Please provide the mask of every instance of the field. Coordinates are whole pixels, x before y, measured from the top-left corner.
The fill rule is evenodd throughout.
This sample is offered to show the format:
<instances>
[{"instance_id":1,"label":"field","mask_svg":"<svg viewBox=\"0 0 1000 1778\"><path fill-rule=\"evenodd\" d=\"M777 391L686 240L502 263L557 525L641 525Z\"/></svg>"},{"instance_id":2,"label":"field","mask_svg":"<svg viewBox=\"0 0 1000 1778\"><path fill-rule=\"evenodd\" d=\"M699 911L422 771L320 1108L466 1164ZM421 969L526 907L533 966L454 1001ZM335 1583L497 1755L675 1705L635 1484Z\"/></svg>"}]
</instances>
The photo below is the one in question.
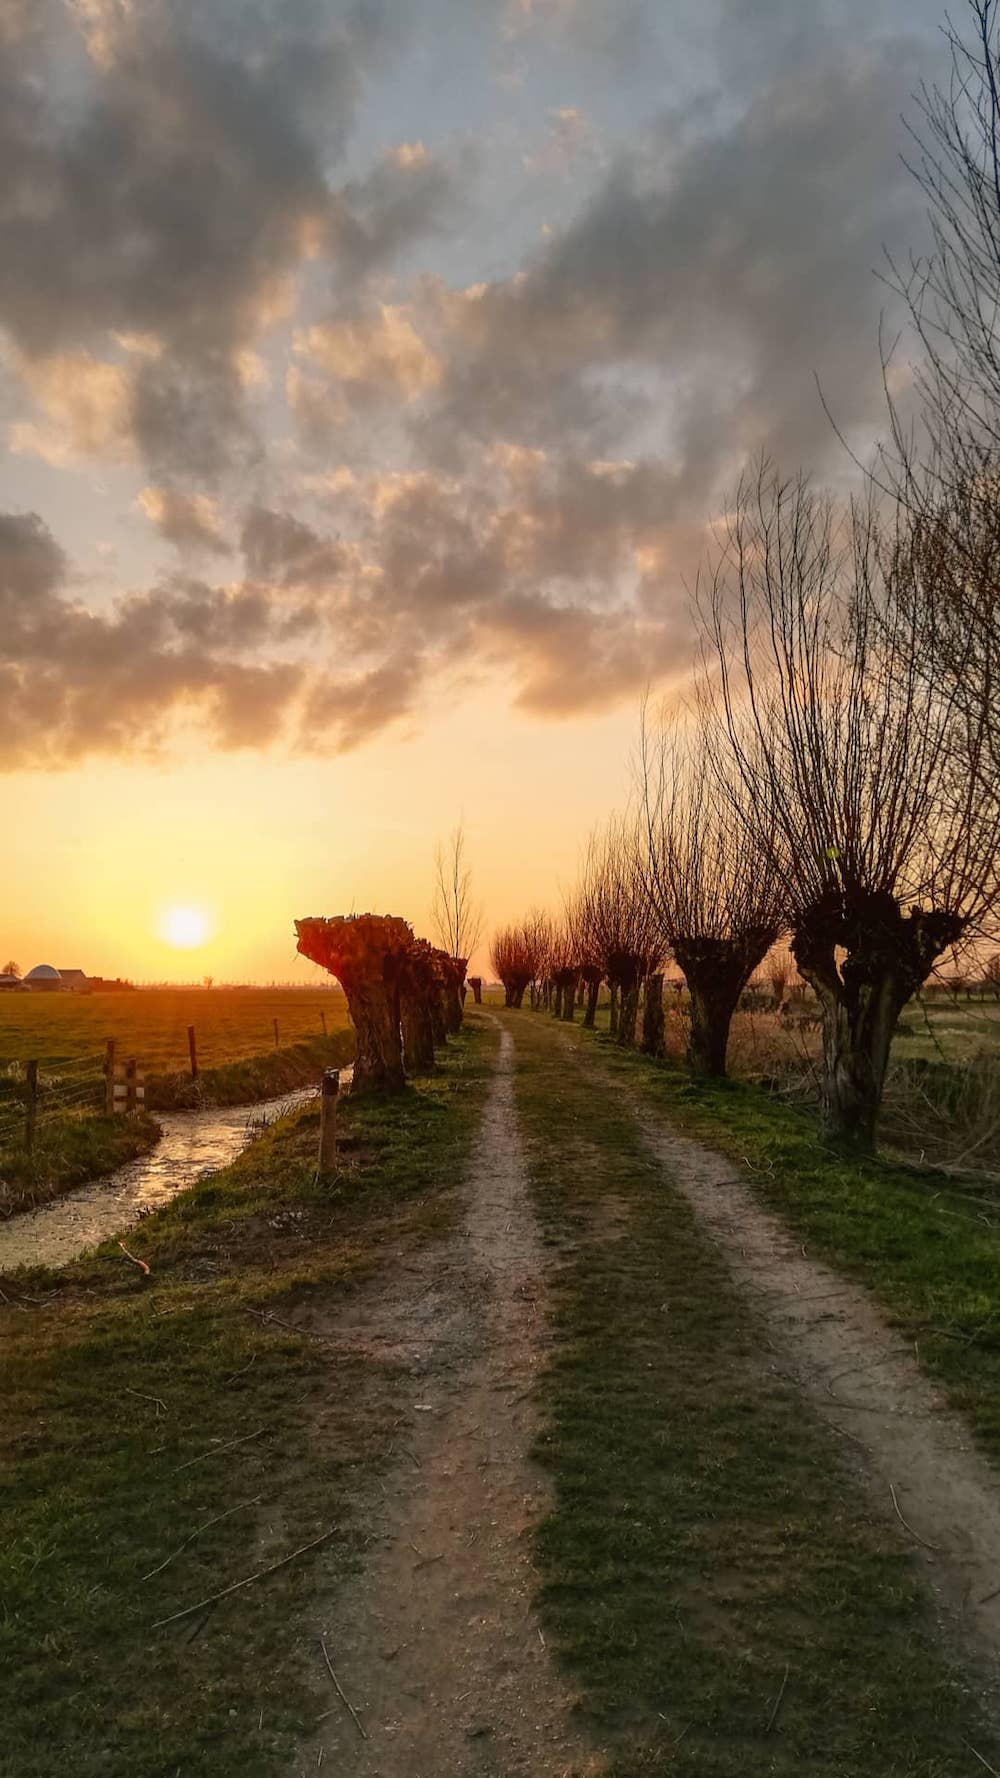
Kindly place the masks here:
<instances>
[{"instance_id":1,"label":"field","mask_svg":"<svg viewBox=\"0 0 1000 1778\"><path fill-rule=\"evenodd\" d=\"M77 996L14 994L0 996L0 1067L34 1058L53 1063L103 1052L107 1039L115 1039L119 1059L135 1058L147 1072L165 1074L188 1068L188 1026L195 1026L199 1067L217 1068L275 1049L274 1019L277 1023L280 1048L323 1035L322 1013L330 1036L348 1026L346 1002L340 991L249 988L236 990L140 989L133 992Z\"/></svg>"}]
</instances>

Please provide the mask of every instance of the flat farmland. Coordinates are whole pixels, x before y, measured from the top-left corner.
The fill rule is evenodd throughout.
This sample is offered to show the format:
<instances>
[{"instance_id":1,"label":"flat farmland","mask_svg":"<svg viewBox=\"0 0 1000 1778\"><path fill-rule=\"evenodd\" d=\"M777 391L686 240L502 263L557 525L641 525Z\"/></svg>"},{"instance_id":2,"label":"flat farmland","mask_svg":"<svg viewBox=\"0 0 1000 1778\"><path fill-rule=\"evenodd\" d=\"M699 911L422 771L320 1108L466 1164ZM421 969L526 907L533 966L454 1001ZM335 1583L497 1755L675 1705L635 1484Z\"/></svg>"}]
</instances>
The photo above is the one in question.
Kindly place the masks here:
<instances>
[{"instance_id":1,"label":"flat farmland","mask_svg":"<svg viewBox=\"0 0 1000 1778\"><path fill-rule=\"evenodd\" d=\"M199 1066L215 1069L275 1049L274 1022L277 1018L280 1048L323 1035L323 1014L329 1036L349 1026L345 997L339 991L263 989L139 989L133 992L85 995L20 993L0 995L0 1067L34 1058L51 1063L102 1052L108 1039L115 1039L119 1059L135 1058L148 1072L169 1073L188 1067L188 1026L195 1026Z\"/></svg>"}]
</instances>

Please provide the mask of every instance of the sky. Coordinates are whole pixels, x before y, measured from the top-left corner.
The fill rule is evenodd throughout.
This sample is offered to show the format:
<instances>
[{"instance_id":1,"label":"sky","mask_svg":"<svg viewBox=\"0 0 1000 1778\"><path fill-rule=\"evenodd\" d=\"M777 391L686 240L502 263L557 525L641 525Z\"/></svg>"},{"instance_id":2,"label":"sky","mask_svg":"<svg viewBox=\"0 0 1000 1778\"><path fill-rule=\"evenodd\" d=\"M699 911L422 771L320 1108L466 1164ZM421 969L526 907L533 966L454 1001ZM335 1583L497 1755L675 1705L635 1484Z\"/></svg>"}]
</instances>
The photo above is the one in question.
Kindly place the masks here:
<instances>
[{"instance_id":1,"label":"sky","mask_svg":"<svg viewBox=\"0 0 1000 1778\"><path fill-rule=\"evenodd\" d=\"M745 465L761 452L843 487L885 424L878 341L897 327L884 267L927 246L923 200L904 162L919 84L945 76L940 9L928 0L277 0L0 0L0 827L5 839L0 948L27 968L41 961L145 979L316 979L294 950L293 917L374 909L429 926L434 846L461 818L488 927L570 888L589 829L625 798L642 691L682 697L698 647L690 600L709 535ZM162 936L178 907L199 913L204 942L182 949ZM905 386L905 342L892 373Z\"/></svg>"}]
</instances>

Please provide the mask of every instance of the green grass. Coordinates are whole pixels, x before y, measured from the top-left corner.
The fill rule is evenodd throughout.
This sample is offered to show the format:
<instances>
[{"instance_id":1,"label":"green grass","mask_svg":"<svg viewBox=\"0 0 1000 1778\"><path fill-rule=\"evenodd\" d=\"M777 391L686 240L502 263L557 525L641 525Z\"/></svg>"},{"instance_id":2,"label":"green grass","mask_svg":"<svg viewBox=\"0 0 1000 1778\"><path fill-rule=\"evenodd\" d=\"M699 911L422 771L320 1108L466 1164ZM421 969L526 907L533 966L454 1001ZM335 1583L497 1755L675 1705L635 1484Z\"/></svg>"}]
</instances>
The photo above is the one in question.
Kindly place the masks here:
<instances>
[{"instance_id":1,"label":"green grass","mask_svg":"<svg viewBox=\"0 0 1000 1778\"><path fill-rule=\"evenodd\" d=\"M945 1390L952 1404L966 1415L989 1456L1000 1464L1000 1202L942 1177L881 1162L847 1161L823 1144L813 1119L780 1103L755 1086L737 1081L695 1082L681 1066L657 1063L587 1033L612 1073L642 1093L683 1130L731 1156L761 1201L784 1218L815 1256L824 1258L862 1283L915 1344L920 1364Z\"/></svg>"},{"instance_id":2,"label":"green grass","mask_svg":"<svg viewBox=\"0 0 1000 1778\"><path fill-rule=\"evenodd\" d=\"M578 1031L568 1047L558 1043L552 1021L523 1013L503 1016L517 1040L517 1091L535 1197L554 1256L555 1349L541 1393L547 1423L538 1450L553 1475L556 1500L538 1540L546 1634L572 1668L598 1736L612 1744L609 1778L668 1773L674 1778L802 1778L955 1778L979 1769L966 1740L995 1765L999 1756L936 1639L929 1604L898 1529L874 1512L844 1460L844 1446L779 1374L752 1306L734 1288L715 1248L696 1227L686 1199L652 1158L614 1076ZM626 1074L637 1081L644 1064L627 1061Z\"/></svg>"},{"instance_id":3,"label":"green grass","mask_svg":"<svg viewBox=\"0 0 1000 1778\"><path fill-rule=\"evenodd\" d=\"M195 1025L199 1064L205 1069L214 1068L321 1035L324 1016L329 1036L348 1027L346 1000L340 991L271 989L204 990L176 988L93 995L18 993L0 995L0 1064L34 1058L53 1061L103 1054L107 1039L115 1039L120 1061L134 1057L148 1073L168 1073L188 1068L187 1027ZM277 1017L279 1044L275 1045L273 1022Z\"/></svg>"},{"instance_id":4,"label":"green grass","mask_svg":"<svg viewBox=\"0 0 1000 1778\"><path fill-rule=\"evenodd\" d=\"M353 1060L355 1045L353 1027L327 1037L314 1037L286 1048L266 1052L213 1068L201 1069L196 1079L183 1069L171 1074L153 1074L146 1078L146 1103L153 1111L241 1104L275 1096L317 1082L326 1068L344 1066Z\"/></svg>"},{"instance_id":5,"label":"green grass","mask_svg":"<svg viewBox=\"0 0 1000 1778\"><path fill-rule=\"evenodd\" d=\"M481 1109L495 1038L480 1026L450 1045L442 1072L388 1104L349 1098L341 1106L344 1145L338 1174L316 1184L317 1114L309 1111L275 1125L236 1162L137 1227L128 1246L152 1267L146 1281L112 1242L59 1273L22 1273L4 1282L2 1400L5 1479L0 1516L0 1769L20 1778L46 1778L63 1769L80 1778L210 1778L286 1774L295 1738L336 1701L322 1665L316 1632L330 1626L329 1592L359 1558L358 1506L387 1457L400 1380L393 1367L370 1356L346 1355L258 1315L329 1314L405 1245L426 1242L455 1225L457 1193ZM154 1623L332 1529L324 1546L203 1613L157 1630ZM180 1548L189 1535L231 1506L239 1509ZM161 1574L150 1571L180 1549Z\"/></svg>"},{"instance_id":6,"label":"green grass","mask_svg":"<svg viewBox=\"0 0 1000 1778\"><path fill-rule=\"evenodd\" d=\"M150 1151L160 1136L159 1126L151 1116L108 1117L83 1113L68 1113L40 1123L31 1155L21 1146L0 1150L0 1215L4 1217L39 1205Z\"/></svg>"},{"instance_id":7,"label":"green grass","mask_svg":"<svg viewBox=\"0 0 1000 1778\"><path fill-rule=\"evenodd\" d=\"M23 1144L23 1074L7 1072L0 1082L0 1216L31 1208L101 1176L152 1148L159 1137L159 1125L149 1116L109 1118L94 1112L104 1100L104 1078L95 1070L84 1075L71 1069L65 1076L50 1071L43 1074L35 1146L30 1157ZM280 1095L317 1082L326 1068L347 1065L354 1056L354 1032L347 1027L326 1038L314 1037L289 1047L200 1071L196 1081L187 1072L150 1076L145 1080L146 1106L151 1113L248 1103ZM64 1094L76 1103L68 1112L58 1109Z\"/></svg>"}]
</instances>

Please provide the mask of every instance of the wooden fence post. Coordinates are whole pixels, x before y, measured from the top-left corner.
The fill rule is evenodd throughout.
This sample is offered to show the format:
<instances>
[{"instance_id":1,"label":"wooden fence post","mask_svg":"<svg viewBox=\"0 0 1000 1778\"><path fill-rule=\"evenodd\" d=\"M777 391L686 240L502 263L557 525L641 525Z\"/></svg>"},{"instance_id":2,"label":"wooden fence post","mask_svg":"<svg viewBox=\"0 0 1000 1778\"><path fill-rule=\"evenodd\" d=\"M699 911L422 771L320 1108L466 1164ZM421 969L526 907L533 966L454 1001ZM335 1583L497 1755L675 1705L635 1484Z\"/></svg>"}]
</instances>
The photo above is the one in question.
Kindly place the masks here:
<instances>
[{"instance_id":1,"label":"wooden fence post","mask_svg":"<svg viewBox=\"0 0 1000 1778\"><path fill-rule=\"evenodd\" d=\"M115 1110L114 1084L115 1080L115 1059L116 1043L114 1039L108 1039L106 1045L105 1073L106 1077L106 1111L109 1116L114 1114Z\"/></svg>"},{"instance_id":2,"label":"wooden fence post","mask_svg":"<svg viewBox=\"0 0 1000 1778\"><path fill-rule=\"evenodd\" d=\"M187 1029L191 1079L198 1079L198 1069L195 1030L194 1025L190 1025Z\"/></svg>"},{"instance_id":3,"label":"wooden fence post","mask_svg":"<svg viewBox=\"0 0 1000 1778\"><path fill-rule=\"evenodd\" d=\"M135 1059L130 1059L126 1065L126 1107L127 1113L133 1113L137 1108L137 1097L136 1093L137 1077L137 1065Z\"/></svg>"},{"instance_id":4,"label":"wooden fence post","mask_svg":"<svg viewBox=\"0 0 1000 1778\"><path fill-rule=\"evenodd\" d=\"M325 1011L321 1009L320 1014L322 1029L325 1038L327 1035L327 1027Z\"/></svg>"},{"instance_id":5,"label":"wooden fence post","mask_svg":"<svg viewBox=\"0 0 1000 1778\"><path fill-rule=\"evenodd\" d=\"M25 1120L25 1145L26 1151L29 1155L33 1152L37 1111L38 1089L38 1060L29 1060L26 1065L27 1094Z\"/></svg>"},{"instance_id":6,"label":"wooden fence post","mask_svg":"<svg viewBox=\"0 0 1000 1778\"><path fill-rule=\"evenodd\" d=\"M336 1169L337 1157L336 1141L337 1101L339 1090L339 1068L325 1070L322 1079L320 1133L317 1178Z\"/></svg>"},{"instance_id":7,"label":"wooden fence post","mask_svg":"<svg viewBox=\"0 0 1000 1778\"><path fill-rule=\"evenodd\" d=\"M278 1019L274 1017L273 1023L275 1048L279 1049L279 1026Z\"/></svg>"}]
</instances>

